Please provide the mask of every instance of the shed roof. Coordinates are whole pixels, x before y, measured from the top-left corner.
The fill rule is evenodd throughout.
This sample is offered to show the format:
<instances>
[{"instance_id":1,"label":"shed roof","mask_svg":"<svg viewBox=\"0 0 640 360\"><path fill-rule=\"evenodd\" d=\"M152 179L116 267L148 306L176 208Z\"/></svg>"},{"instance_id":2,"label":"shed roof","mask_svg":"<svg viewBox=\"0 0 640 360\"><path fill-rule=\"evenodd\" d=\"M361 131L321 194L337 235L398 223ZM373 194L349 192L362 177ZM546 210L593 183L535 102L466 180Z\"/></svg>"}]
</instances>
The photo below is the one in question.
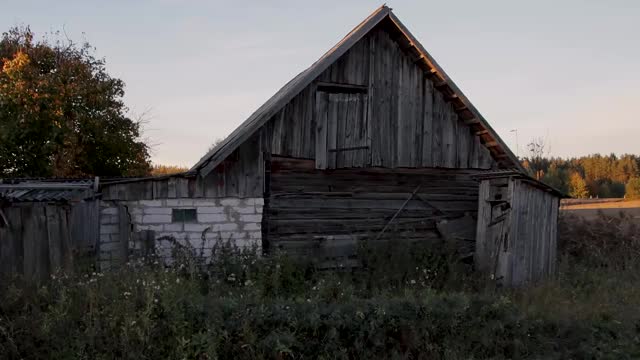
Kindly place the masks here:
<instances>
[{"instance_id":1,"label":"shed roof","mask_svg":"<svg viewBox=\"0 0 640 360\"><path fill-rule=\"evenodd\" d=\"M380 23L385 21L398 32L410 50L415 53L418 59L418 63L435 82L437 87L446 94L454 103L460 117L469 125L478 130L482 142L490 151L493 157L504 167L514 168L523 173L525 172L517 158L479 112L433 58L393 13L389 7L383 5L372 13L318 60L308 68L295 77L285 85L226 138L204 156L190 169L190 173L198 172L203 176L207 175L212 170L267 122L270 118L290 101L332 64L343 55L354 45Z\"/></svg>"},{"instance_id":2,"label":"shed roof","mask_svg":"<svg viewBox=\"0 0 640 360\"><path fill-rule=\"evenodd\" d=\"M6 183L0 182L0 200L5 200L11 202L34 202L57 201L76 201L85 199L91 197L94 193L93 188L95 182L91 179L72 179L64 180L44 179L36 180L14 179Z\"/></svg>"},{"instance_id":3,"label":"shed roof","mask_svg":"<svg viewBox=\"0 0 640 360\"><path fill-rule=\"evenodd\" d=\"M503 169L499 170L492 170L482 171L475 174L472 177L478 180L494 179L499 178L516 178L525 180L532 185L536 187L552 194L561 198L569 198L571 197L554 187L549 185L530 176L516 169Z\"/></svg>"}]
</instances>

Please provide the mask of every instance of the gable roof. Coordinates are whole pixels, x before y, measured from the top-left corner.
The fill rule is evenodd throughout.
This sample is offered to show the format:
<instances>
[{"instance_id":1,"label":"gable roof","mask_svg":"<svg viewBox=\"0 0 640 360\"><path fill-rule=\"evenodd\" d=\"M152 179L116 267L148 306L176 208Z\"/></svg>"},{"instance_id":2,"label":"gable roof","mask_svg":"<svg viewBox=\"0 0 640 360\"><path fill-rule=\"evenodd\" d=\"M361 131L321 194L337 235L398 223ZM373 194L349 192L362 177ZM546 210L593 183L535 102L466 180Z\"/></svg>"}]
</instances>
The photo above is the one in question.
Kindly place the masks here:
<instances>
[{"instance_id":1,"label":"gable roof","mask_svg":"<svg viewBox=\"0 0 640 360\"><path fill-rule=\"evenodd\" d=\"M227 137L198 161L188 172L198 172L204 177L275 115L281 109L377 25L384 21L388 21L406 43L407 47L416 55L417 62L433 80L436 88L442 92L454 103L454 107L464 122L475 130L475 135L480 137L481 141L490 151L494 159L505 168L514 168L526 174L526 172L516 157L479 112L425 49L393 13L389 7L383 5L371 14L317 61L286 84Z\"/></svg>"}]
</instances>

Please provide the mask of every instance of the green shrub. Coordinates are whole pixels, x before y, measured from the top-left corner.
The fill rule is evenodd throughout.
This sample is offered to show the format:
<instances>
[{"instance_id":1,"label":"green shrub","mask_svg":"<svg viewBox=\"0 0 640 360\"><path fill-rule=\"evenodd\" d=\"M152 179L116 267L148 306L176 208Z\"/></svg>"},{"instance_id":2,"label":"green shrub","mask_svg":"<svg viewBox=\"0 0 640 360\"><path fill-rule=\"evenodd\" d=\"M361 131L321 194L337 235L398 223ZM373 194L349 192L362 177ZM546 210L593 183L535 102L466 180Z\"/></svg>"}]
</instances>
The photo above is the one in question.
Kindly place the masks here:
<instances>
[{"instance_id":1,"label":"green shrub","mask_svg":"<svg viewBox=\"0 0 640 360\"><path fill-rule=\"evenodd\" d=\"M58 275L44 286L29 285L16 279L5 282L0 293L0 353L3 359L295 359L301 358L340 359L370 358L375 359L413 358L438 359L497 359L634 358L640 355L638 344L640 317L636 310L640 305L639 276L630 270L592 269L573 263L561 266L559 279L524 289L495 292L473 292L463 284L450 284L437 278L465 282L466 277L453 274L460 270L448 253L412 246L401 247L398 251L385 247L364 249L366 271L320 271L311 263L281 255L264 257L252 249L237 249L228 243L214 249L210 261L185 257L168 268L161 267L152 260L141 261L114 272L71 276Z\"/></svg>"}]
</instances>

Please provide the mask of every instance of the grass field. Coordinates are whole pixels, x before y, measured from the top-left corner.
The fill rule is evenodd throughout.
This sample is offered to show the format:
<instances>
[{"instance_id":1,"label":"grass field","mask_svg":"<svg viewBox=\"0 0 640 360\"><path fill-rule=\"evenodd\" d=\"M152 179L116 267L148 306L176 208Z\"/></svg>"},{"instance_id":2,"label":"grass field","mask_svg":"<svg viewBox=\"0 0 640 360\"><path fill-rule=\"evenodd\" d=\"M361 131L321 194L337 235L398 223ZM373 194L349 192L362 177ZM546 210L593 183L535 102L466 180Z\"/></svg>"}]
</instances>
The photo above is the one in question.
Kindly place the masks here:
<instances>
[{"instance_id":1,"label":"grass field","mask_svg":"<svg viewBox=\"0 0 640 360\"><path fill-rule=\"evenodd\" d=\"M392 242L385 245L361 245L358 255L364 266L358 270L322 271L306 260L277 253L266 257L254 249L239 248L228 242L215 249L209 259L203 259L184 249L174 252L175 261L169 268L158 264L154 258L136 260L117 270L103 273L77 271L67 274L59 273L40 285L14 278L0 280L0 359L278 359L606 359L640 359L640 224L628 215L610 217L602 214L590 219L568 213L572 211L595 211L599 209L579 209L561 213L558 230L558 272L554 278L517 289L506 289L472 271L471 265L457 260L457 254L426 242ZM624 210L638 210L634 207L616 208Z\"/></svg>"},{"instance_id":2,"label":"grass field","mask_svg":"<svg viewBox=\"0 0 640 360\"><path fill-rule=\"evenodd\" d=\"M580 216L589 219L596 219L600 213L609 216L617 216L623 213L640 223L640 200L631 200L627 201L622 200L618 201L611 201L603 202L601 201L585 202L577 204L562 205L560 209L564 212Z\"/></svg>"}]
</instances>

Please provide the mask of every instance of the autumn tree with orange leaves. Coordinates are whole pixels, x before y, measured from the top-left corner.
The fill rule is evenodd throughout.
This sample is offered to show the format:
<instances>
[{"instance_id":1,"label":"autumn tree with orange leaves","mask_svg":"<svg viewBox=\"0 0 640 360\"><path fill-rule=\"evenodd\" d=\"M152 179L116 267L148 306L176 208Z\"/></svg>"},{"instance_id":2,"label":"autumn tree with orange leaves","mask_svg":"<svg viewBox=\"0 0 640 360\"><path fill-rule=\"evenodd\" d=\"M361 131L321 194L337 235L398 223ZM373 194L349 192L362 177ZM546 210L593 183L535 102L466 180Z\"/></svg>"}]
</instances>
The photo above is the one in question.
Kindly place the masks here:
<instances>
[{"instance_id":1,"label":"autumn tree with orange leaves","mask_svg":"<svg viewBox=\"0 0 640 360\"><path fill-rule=\"evenodd\" d=\"M33 32L28 28L14 28L2 35L0 42L0 177L33 176L55 176L60 177L97 175L110 176L147 174L150 169L148 147L141 138L140 123L127 116L127 109L123 102L124 82L107 74L104 60L94 58L90 44L77 45L69 40L35 40Z\"/></svg>"}]
</instances>

